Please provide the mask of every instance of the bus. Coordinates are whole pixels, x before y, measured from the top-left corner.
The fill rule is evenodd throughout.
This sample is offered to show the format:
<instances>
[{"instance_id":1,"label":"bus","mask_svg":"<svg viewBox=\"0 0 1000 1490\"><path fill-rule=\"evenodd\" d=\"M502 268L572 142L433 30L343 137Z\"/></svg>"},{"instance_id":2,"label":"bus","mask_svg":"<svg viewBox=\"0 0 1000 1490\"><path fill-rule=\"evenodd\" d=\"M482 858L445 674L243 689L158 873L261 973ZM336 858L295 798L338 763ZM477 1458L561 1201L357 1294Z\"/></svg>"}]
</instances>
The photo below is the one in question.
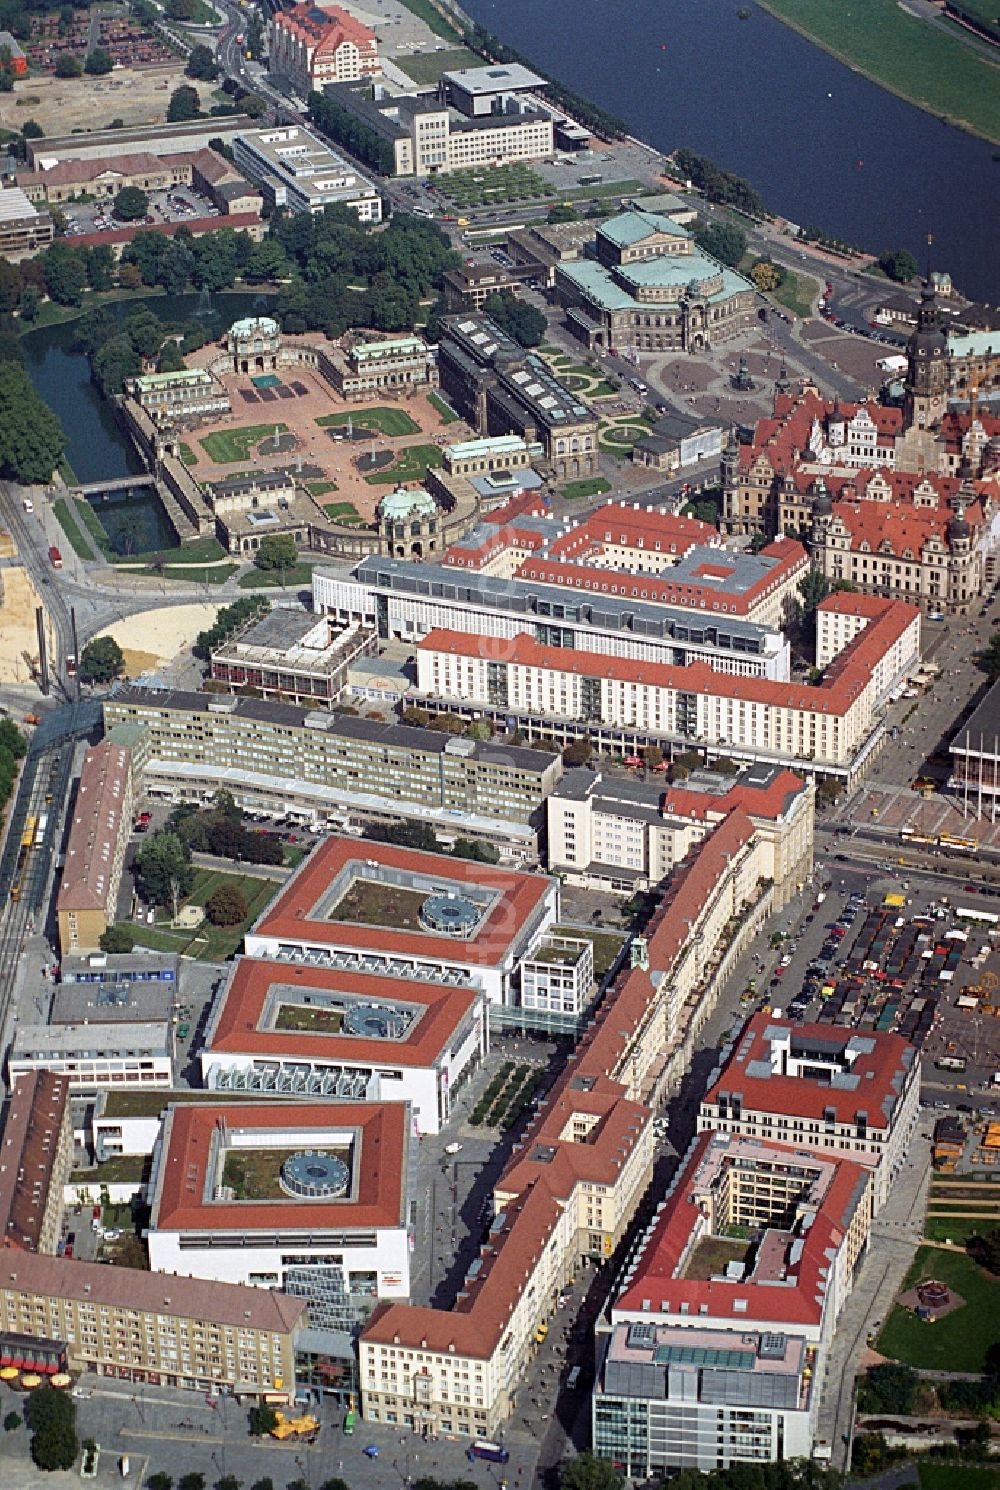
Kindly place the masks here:
<instances>
[{"instance_id":1,"label":"bus","mask_svg":"<svg viewBox=\"0 0 1000 1490\"><path fill-rule=\"evenodd\" d=\"M977 840L947 833L941 833L939 839L940 847L967 853L976 853L979 847Z\"/></svg>"},{"instance_id":2,"label":"bus","mask_svg":"<svg viewBox=\"0 0 1000 1490\"><path fill-rule=\"evenodd\" d=\"M935 1067L940 1070L955 1072L964 1072L968 1063L964 1057L948 1056L942 1056L935 1061Z\"/></svg>"},{"instance_id":3,"label":"bus","mask_svg":"<svg viewBox=\"0 0 1000 1490\"><path fill-rule=\"evenodd\" d=\"M63 567L63 561L61 553L57 545L49 546L48 555L53 568L60 569Z\"/></svg>"},{"instance_id":4,"label":"bus","mask_svg":"<svg viewBox=\"0 0 1000 1490\"><path fill-rule=\"evenodd\" d=\"M344 1419L343 1430L345 1435L353 1435L356 1423L356 1412L354 1408L349 1408Z\"/></svg>"},{"instance_id":5,"label":"bus","mask_svg":"<svg viewBox=\"0 0 1000 1490\"><path fill-rule=\"evenodd\" d=\"M956 917L961 920L966 920L989 926L995 926L1000 924L1000 916L996 913L969 907L957 907L955 911Z\"/></svg>"},{"instance_id":6,"label":"bus","mask_svg":"<svg viewBox=\"0 0 1000 1490\"><path fill-rule=\"evenodd\" d=\"M467 1451L467 1457L470 1462L480 1459L503 1464L509 1461L509 1453L502 1445L492 1441L477 1439Z\"/></svg>"},{"instance_id":7,"label":"bus","mask_svg":"<svg viewBox=\"0 0 1000 1490\"><path fill-rule=\"evenodd\" d=\"M37 848L43 841L48 821L48 813L42 812L38 818L33 837L32 847Z\"/></svg>"}]
</instances>

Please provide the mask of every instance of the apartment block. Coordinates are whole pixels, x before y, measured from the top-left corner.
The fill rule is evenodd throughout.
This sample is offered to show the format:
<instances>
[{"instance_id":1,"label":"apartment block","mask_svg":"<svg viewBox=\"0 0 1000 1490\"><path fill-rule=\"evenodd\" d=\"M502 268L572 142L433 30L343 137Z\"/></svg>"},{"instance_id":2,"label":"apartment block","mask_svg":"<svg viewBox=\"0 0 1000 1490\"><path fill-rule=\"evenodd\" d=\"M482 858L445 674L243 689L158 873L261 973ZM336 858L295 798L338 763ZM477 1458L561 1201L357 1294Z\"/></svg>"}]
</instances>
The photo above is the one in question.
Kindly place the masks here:
<instances>
[{"instance_id":1,"label":"apartment block","mask_svg":"<svg viewBox=\"0 0 1000 1490\"><path fill-rule=\"evenodd\" d=\"M36 207L20 187L10 186L0 190L0 252L15 259L33 254L51 243L54 236L54 225L49 213Z\"/></svg>"},{"instance_id":2,"label":"apartment block","mask_svg":"<svg viewBox=\"0 0 1000 1490\"><path fill-rule=\"evenodd\" d=\"M362 224L374 224L382 221L382 198L375 186L346 160L312 134L297 125L284 125L269 129L244 131L234 137L232 146L237 167L261 186L266 199L272 207L287 207L292 214L303 212L319 213L327 206L341 205L353 208Z\"/></svg>"},{"instance_id":3,"label":"apartment block","mask_svg":"<svg viewBox=\"0 0 1000 1490\"><path fill-rule=\"evenodd\" d=\"M594 1450L637 1479L686 1468L704 1470L811 1455L821 1381L834 1328L867 1247L872 1216L871 1171L845 1158L714 1132L695 1139L645 1237L638 1241L610 1312L610 1326L599 1329L597 1376L592 1406Z\"/></svg>"},{"instance_id":4,"label":"apartment block","mask_svg":"<svg viewBox=\"0 0 1000 1490\"><path fill-rule=\"evenodd\" d=\"M63 1205L63 1192L73 1163L73 1138L69 1102L70 1084L66 1077L47 1070L32 1071L12 1081L0 1143L0 1243L4 1248L54 1255L59 1239Z\"/></svg>"},{"instance_id":5,"label":"apartment block","mask_svg":"<svg viewBox=\"0 0 1000 1490\"><path fill-rule=\"evenodd\" d=\"M427 708L494 719L502 729L515 725L530 735L542 733L567 741L585 736L610 753L632 754L650 744L699 748L741 759L796 765L802 761L852 782L858 778L885 736L877 709L894 684L919 661L920 615L914 606L883 600L880 611L828 666L821 684L773 683L764 679L729 677L701 665L642 664L539 644L527 633L502 641L451 631L433 631L417 645L417 692ZM857 598L837 594L821 603L833 612Z\"/></svg>"},{"instance_id":6,"label":"apartment block","mask_svg":"<svg viewBox=\"0 0 1000 1490\"><path fill-rule=\"evenodd\" d=\"M678 787L580 768L567 772L548 800L548 864L570 883L625 894L658 886L691 849L737 806L749 814L763 852L771 857L768 871L779 906L792 897L811 872L814 819L814 787L786 768L758 763L732 776L701 769Z\"/></svg>"},{"instance_id":7,"label":"apartment block","mask_svg":"<svg viewBox=\"0 0 1000 1490\"><path fill-rule=\"evenodd\" d=\"M143 724L149 735L149 758L142 774L145 791L173 800L207 801L223 786L249 811L278 811L306 821L342 828L353 819L398 821L402 816L430 822L445 836L483 836L507 842L515 852L533 856L547 796L563 772L559 754L449 737L420 727L387 725L366 719L251 698L125 688L104 703L105 725L109 730L126 721Z\"/></svg>"},{"instance_id":8,"label":"apartment block","mask_svg":"<svg viewBox=\"0 0 1000 1490\"><path fill-rule=\"evenodd\" d=\"M73 1092L93 1092L102 1088L120 1086L169 1088L173 1082L173 1048L172 1025L165 1021L113 1022L109 1019L62 1025L18 1024L8 1058L10 1080L44 1069L66 1076Z\"/></svg>"},{"instance_id":9,"label":"apartment block","mask_svg":"<svg viewBox=\"0 0 1000 1490\"><path fill-rule=\"evenodd\" d=\"M133 811L133 760L130 748L105 741L85 753L71 817L68 842L56 905L61 955L98 950L101 935L116 919L118 894Z\"/></svg>"},{"instance_id":10,"label":"apartment block","mask_svg":"<svg viewBox=\"0 0 1000 1490\"><path fill-rule=\"evenodd\" d=\"M306 1302L271 1290L117 1268L74 1260L5 1251L0 1276L0 1328L39 1341L63 1359L66 1369L144 1383L209 1392L226 1391L252 1400L291 1401L294 1393L294 1341L305 1317Z\"/></svg>"},{"instance_id":11,"label":"apartment block","mask_svg":"<svg viewBox=\"0 0 1000 1490\"><path fill-rule=\"evenodd\" d=\"M742 950L765 916L771 900L750 819L737 807L692 853L673 879L644 939L633 945L632 963L597 1007L575 1051L540 1108L494 1190L495 1219L490 1235L450 1311L394 1304L376 1311L361 1337L359 1375L365 1420L431 1431L495 1437L512 1414L523 1374L537 1346L536 1330L554 1315L560 1290L585 1259L605 1260L614 1254L652 1174L654 1147L651 1109L687 1066L689 1043L712 1006L714 980Z\"/></svg>"},{"instance_id":12,"label":"apartment block","mask_svg":"<svg viewBox=\"0 0 1000 1490\"><path fill-rule=\"evenodd\" d=\"M698 1131L718 1131L769 1142L788 1143L813 1150L846 1156L873 1174L872 1207L877 1213L886 1201L893 1180L903 1166L919 1113L919 1062L915 1049L899 1035L856 1031L840 1026L798 1025L762 1013L754 1016L725 1055L700 1104Z\"/></svg>"},{"instance_id":13,"label":"apartment block","mask_svg":"<svg viewBox=\"0 0 1000 1490\"><path fill-rule=\"evenodd\" d=\"M327 619L279 607L252 621L210 653L210 677L233 688L250 686L265 697L299 704L307 702L332 706L341 696L346 686L348 668L358 659L375 651L375 634L355 624L339 629Z\"/></svg>"},{"instance_id":14,"label":"apartment block","mask_svg":"<svg viewBox=\"0 0 1000 1490\"><path fill-rule=\"evenodd\" d=\"M326 85L377 76L381 71L376 33L337 5L321 6L310 3L298 3L285 10L276 10L268 23L268 65L271 72L288 80L297 95L305 100L309 92L323 89Z\"/></svg>"}]
</instances>

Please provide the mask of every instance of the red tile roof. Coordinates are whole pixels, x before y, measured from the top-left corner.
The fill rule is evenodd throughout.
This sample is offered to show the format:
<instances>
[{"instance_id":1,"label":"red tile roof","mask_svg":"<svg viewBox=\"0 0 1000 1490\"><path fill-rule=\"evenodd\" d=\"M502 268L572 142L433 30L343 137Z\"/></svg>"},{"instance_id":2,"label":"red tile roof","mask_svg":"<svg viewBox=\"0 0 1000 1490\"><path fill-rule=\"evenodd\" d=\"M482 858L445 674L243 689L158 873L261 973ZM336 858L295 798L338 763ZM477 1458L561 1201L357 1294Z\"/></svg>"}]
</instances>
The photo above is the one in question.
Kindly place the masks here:
<instances>
[{"instance_id":1,"label":"red tile roof","mask_svg":"<svg viewBox=\"0 0 1000 1490\"><path fill-rule=\"evenodd\" d=\"M919 615L918 609L903 602L883 600L881 613L834 659L821 685L779 682L757 677L746 677L715 672L707 663L694 663L683 667L545 646L523 632L510 639L478 636L436 628L418 643L419 651L469 657L653 687L679 690L825 714L845 714L870 683L872 668ZM824 603L827 609L838 609L839 597L832 597Z\"/></svg>"},{"instance_id":2,"label":"red tile roof","mask_svg":"<svg viewBox=\"0 0 1000 1490\"><path fill-rule=\"evenodd\" d=\"M337 1058L380 1065L388 1061L404 1067L432 1067L480 996L475 989L352 974L243 956L237 964L206 1048L208 1053L236 1053L280 1058L330 1060ZM341 993L368 1001L390 998L395 1002L420 1006L424 1009L405 1037L399 1040L369 1040L343 1034L268 1028L261 1023L269 992L281 985L297 988Z\"/></svg>"},{"instance_id":3,"label":"red tile roof","mask_svg":"<svg viewBox=\"0 0 1000 1490\"><path fill-rule=\"evenodd\" d=\"M606 545L644 549L652 554L673 553L680 557L698 545L720 545L719 533L713 526L693 518L607 503L550 544L549 555L552 559L572 559L586 553L603 551Z\"/></svg>"},{"instance_id":4,"label":"red tile roof","mask_svg":"<svg viewBox=\"0 0 1000 1490\"><path fill-rule=\"evenodd\" d=\"M654 991L651 973L638 967L623 974L598 1007L581 1040L528 1129L496 1188L499 1195L515 1197L505 1202L504 1222L483 1250L481 1270L451 1311L395 1304L376 1311L362 1335L365 1342L393 1344L397 1339L411 1347L455 1352L482 1360L490 1357L500 1341L517 1302L574 1186L581 1181L614 1185L648 1118L648 1109L625 1098L623 1085L613 1079L627 1048L647 1018ZM737 808L678 866L647 933L650 969L664 971L690 936L690 927L733 855L752 839L754 829L745 815ZM574 1111L598 1117L584 1144L559 1137Z\"/></svg>"},{"instance_id":5,"label":"red tile roof","mask_svg":"<svg viewBox=\"0 0 1000 1490\"><path fill-rule=\"evenodd\" d=\"M0 1246L38 1251L43 1222L54 1177L53 1171L69 1097L69 1077L47 1071L33 1071L15 1078L3 1128L0 1164Z\"/></svg>"},{"instance_id":6,"label":"red tile roof","mask_svg":"<svg viewBox=\"0 0 1000 1490\"><path fill-rule=\"evenodd\" d=\"M688 1244L701 1211L694 1203L693 1187L700 1164L721 1136L707 1133L696 1139L681 1175L676 1180L655 1229L637 1265L633 1280L613 1305L616 1314L638 1311L653 1316L660 1312L698 1317L703 1306L708 1318L767 1322L816 1327L820 1326L832 1265L831 1252L841 1245L868 1178L865 1171L850 1160L811 1154L817 1165L832 1166L835 1171L811 1226L806 1230L797 1263L788 1262L789 1281L785 1287L773 1282L686 1278L680 1275ZM761 1156L791 1159L797 1152L794 1148L770 1143L761 1146Z\"/></svg>"},{"instance_id":7,"label":"red tile roof","mask_svg":"<svg viewBox=\"0 0 1000 1490\"><path fill-rule=\"evenodd\" d=\"M734 786L719 797L681 787L669 786L664 793L662 804L663 815L672 814L691 819L712 819L725 817L734 808L739 807L751 818L777 820L786 812L792 798L804 789L805 784L802 778L786 768L770 781L765 788L746 783Z\"/></svg>"},{"instance_id":8,"label":"red tile roof","mask_svg":"<svg viewBox=\"0 0 1000 1490\"><path fill-rule=\"evenodd\" d=\"M236 231L262 225L262 219L256 211L201 218L176 222L156 222L151 225L137 224L117 229L81 234L72 240L73 245L86 247L106 244L113 245L130 243L137 233L158 233L172 238L181 228L196 237L225 227ZM246 189L249 194L256 191L252 183L248 183Z\"/></svg>"},{"instance_id":9,"label":"red tile roof","mask_svg":"<svg viewBox=\"0 0 1000 1490\"><path fill-rule=\"evenodd\" d=\"M837 1123L853 1124L859 1110L865 1111L870 1129L885 1129L913 1062L914 1050L900 1035L855 1030L835 1025L793 1024L759 1012L749 1020L718 1080L702 1098L704 1105L717 1106L720 1092L741 1094L743 1112L781 1113L786 1116L822 1119L827 1109L834 1109ZM812 1037L826 1050L846 1047L852 1041L874 1046L856 1055L848 1070L860 1079L856 1085L838 1087L800 1075L755 1076L747 1073L749 1062L770 1062L771 1044L766 1035L771 1028L790 1033L793 1047L804 1047Z\"/></svg>"},{"instance_id":10,"label":"red tile roof","mask_svg":"<svg viewBox=\"0 0 1000 1490\"><path fill-rule=\"evenodd\" d=\"M930 539L936 536L945 548L949 547L948 526L955 513L946 506L942 508L926 507L904 502L860 501L838 500L833 503L832 516L842 524L850 536L852 552L859 550L862 544L867 544L869 553L878 554L886 544L890 553L898 558L908 550L917 561ZM985 515L979 502L972 502L964 511L965 519L973 530L981 528Z\"/></svg>"},{"instance_id":11,"label":"red tile roof","mask_svg":"<svg viewBox=\"0 0 1000 1490\"><path fill-rule=\"evenodd\" d=\"M762 458L779 475L791 474L804 457L815 422L825 423L838 406L841 415L849 422L862 408L876 428L882 445L892 444L903 431L903 411L870 402L859 404L840 402L839 406L808 389L791 395L778 394L775 399L773 415L758 419L751 442L739 445L739 464L746 471Z\"/></svg>"},{"instance_id":12,"label":"red tile roof","mask_svg":"<svg viewBox=\"0 0 1000 1490\"><path fill-rule=\"evenodd\" d=\"M128 748L104 740L85 753L71 816L71 824L57 902L57 912L99 910L115 913L108 900L116 890L114 865L121 836L130 828L132 755Z\"/></svg>"},{"instance_id":13,"label":"red tile roof","mask_svg":"<svg viewBox=\"0 0 1000 1490\"><path fill-rule=\"evenodd\" d=\"M273 16L273 24L296 34L325 53L334 52L345 42L351 42L360 49L370 50L377 40L376 33L338 6L319 6L308 0L285 11L278 10Z\"/></svg>"},{"instance_id":14,"label":"red tile roof","mask_svg":"<svg viewBox=\"0 0 1000 1490\"><path fill-rule=\"evenodd\" d=\"M492 967L500 966L508 957L512 941L539 909L551 885L547 877L504 870L476 863L370 841L332 837L317 848L286 885L253 930L255 935L369 950ZM361 874L367 862L452 883L473 885L496 890L499 896L477 931L467 941L422 931L400 931L353 922L313 919L312 912L334 879L348 864L356 864Z\"/></svg>"},{"instance_id":15,"label":"red tile roof","mask_svg":"<svg viewBox=\"0 0 1000 1490\"><path fill-rule=\"evenodd\" d=\"M253 1232L260 1229L304 1230L348 1227L395 1228L404 1223L408 1109L406 1103L281 1102L273 1098L259 1104L188 1104L171 1107L163 1128L162 1147L150 1225L152 1230L171 1231ZM360 1131L355 1138L352 1179L355 1197L326 1201L306 1201L289 1198L238 1202L216 1201L211 1197L218 1178L210 1169L224 1128L230 1132L261 1132L266 1149L279 1148L281 1130L290 1130L289 1149L299 1148L302 1131L317 1130L316 1147L324 1147L323 1130Z\"/></svg>"}]
</instances>

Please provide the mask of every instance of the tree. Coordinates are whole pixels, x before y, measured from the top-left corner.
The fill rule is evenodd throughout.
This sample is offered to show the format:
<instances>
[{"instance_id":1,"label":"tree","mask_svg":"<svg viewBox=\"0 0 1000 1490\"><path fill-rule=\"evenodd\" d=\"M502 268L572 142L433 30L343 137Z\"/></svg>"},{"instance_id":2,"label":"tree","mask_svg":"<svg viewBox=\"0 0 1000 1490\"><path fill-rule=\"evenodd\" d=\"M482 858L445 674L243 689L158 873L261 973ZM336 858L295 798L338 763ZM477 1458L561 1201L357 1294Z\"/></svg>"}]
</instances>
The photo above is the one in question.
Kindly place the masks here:
<instances>
[{"instance_id":1,"label":"tree","mask_svg":"<svg viewBox=\"0 0 1000 1490\"><path fill-rule=\"evenodd\" d=\"M452 857L494 865L499 863L500 857L500 851L494 843L468 839L459 837L456 841L452 850Z\"/></svg>"},{"instance_id":2,"label":"tree","mask_svg":"<svg viewBox=\"0 0 1000 1490\"><path fill-rule=\"evenodd\" d=\"M77 55L67 52L61 52L57 57L54 71L57 78L66 79L81 77L83 70L83 62Z\"/></svg>"},{"instance_id":3,"label":"tree","mask_svg":"<svg viewBox=\"0 0 1000 1490\"><path fill-rule=\"evenodd\" d=\"M108 954L127 954L132 952L135 946L133 933L126 925L115 925L107 928L101 935L99 939L100 950Z\"/></svg>"},{"instance_id":4,"label":"tree","mask_svg":"<svg viewBox=\"0 0 1000 1490\"><path fill-rule=\"evenodd\" d=\"M20 1426L22 1419L16 1412L8 1412L3 1419L3 1427L5 1432L10 1432L14 1431Z\"/></svg>"},{"instance_id":5,"label":"tree","mask_svg":"<svg viewBox=\"0 0 1000 1490\"><path fill-rule=\"evenodd\" d=\"M275 1411L270 1405L263 1403L251 1407L248 1414L249 1431L254 1436L262 1437L268 1435L277 1425L278 1419Z\"/></svg>"},{"instance_id":6,"label":"tree","mask_svg":"<svg viewBox=\"0 0 1000 1490\"><path fill-rule=\"evenodd\" d=\"M125 331L137 354L144 360L152 360L158 353L163 343L164 335L163 323L159 319L148 307L143 307L131 313L125 323Z\"/></svg>"},{"instance_id":7,"label":"tree","mask_svg":"<svg viewBox=\"0 0 1000 1490\"><path fill-rule=\"evenodd\" d=\"M27 484L48 482L61 459L65 443L65 436L58 418L48 408L35 391L23 367L17 361L0 362L0 475Z\"/></svg>"},{"instance_id":8,"label":"tree","mask_svg":"<svg viewBox=\"0 0 1000 1490\"><path fill-rule=\"evenodd\" d=\"M572 767L585 765L590 759L593 753L593 747L591 741L587 738L574 741L565 747L562 753L562 758L565 765Z\"/></svg>"},{"instance_id":9,"label":"tree","mask_svg":"<svg viewBox=\"0 0 1000 1490\"><path fill-rule=\"evenodd\" d=\"M26 1402L26 1416L32 1435L30 1449L32 1460L38 1468L48 1471L72 1469L80 1448L76 1433L76 1404L70 1395L45 1385L32 1392Z\"/></svg>"},{"instance_id":10,"label":"tree","mask_svg":"<svg viewBox=\"0 0 1000 1490\"><path fill-rule=\"evenodd\" d=\"M624 1483L623 1477L608 1460L598 1457L588 1451L578 1455L564 1466L560 1479L560 1490L620 1490Z\"/></svg>"},{"instance_id":11,"label":"tree","mask_svg":"<svg viewBox=\"0 0 1000 1490\"><path fill-rule=\"evenodd\" d=\"M178 1482L178 1490L205 1490L205 1477L200 1471L190 1471L181 1476Z\"/></svg>"},{"instance_id":12,"label":"tree","mask_svg":"<svg viewBox=\"0 0 1000 1490\"><path fill-rule=\"evenodd\" d=\"M977 1261L991 1273L1000 1275L1000 1228L994 1228L981 1237L974 1237L970 1243L970 1250L974 1252Z\"/></svg>"},{"instance_id":13,"label":"tree","mask_svg":"<svg viewBox=\"0 0 1000 1490\"><path fill-rule=\"evenodd\" d=\"M193 79L205 81L213 81L218 77L220 69L213 53L210 48L200 43L194 46L188 57L185 72L186 76Z\"/></svg>"},{"instance_id":14,"label":"tree","mask_svg":"<svg viewBox=\"0 0 1000 1490\"><path fill-rule=\"evenodd\" d=\"M891 250L886 250L879 257L878 262L879 266L890 279L898 283L907 283L918 273L918 265L916 259L908 250L898 248Z\"/></svg>"},{"instance_id":15,"label":"tree","mask_svg":"<svg viewBox=\"0 0 1000 1490\"><path fill-rule=\"evenodd\" d=\"M123 332L114 337L93 354L91 361L92 377L107 396L120 394L127 378L138 376L142 369L141 360L127 334Z\"/></svg>"},{"instance_id":16,"label":"tree","mask_svg":"<svg viewBox=\"0 0 1000 1490\"><path fill-rule=\"evenodd\" d=\"M86 644L79 660L79 674L82 681L90 683L109 683L121 675L124 670L124 656L118 643L110 635L94 639Z\"/></svg>"},{"instance_id":17,"label":"tree","mask_svg":"<svg viewBox=\"0 0 1000 1490\"><path fill-rule=\"evenodd\" d=\"M274 1490L273 1481L270 1477L265 1476L255 1481L249 1490Z\"/></svg>"},{"instance_id":18,"label":"tree","mask_svg":"<svg viewBox=\"0 0 1000 1490\"><path fill-rule=\"evenodd\" d=\"M123 222L130 222L139 220L145 217L148 211L149 202L146 193L136 186L125 186L119 190L115 197L112 210L114 217Z\"/></svg>"},{"instance_id":19,"label":"tree","mask_svg":"<svg viewBox=\"0 0 1000 1490\"><path fill-rule=\"evenodd\" d=\"M8 313L16 309L23 289L24 282L19 267L5 258L0 258L0 312Z\"/></svg>"},{"instance_id":20,"label":"tree","mask_svg":"<svg viewBox=\"0 0 1000 1490\"><path fill-rule=\"evenodd\" d=\"M996 681L1000 676L1000 633L994 633L985 649L978 655L978 665L987 675L991 682Z\"/></svg>"},{"instance_id":21,"label":"tree","mask_svg":"<svg viewBox=\"0 0 1000 1490\"><path fill-rule=\"evenodd\" d=\"M440 846L432 828L428 824L402 821L390 825L372 824L365 832L365 837L373 841L385 842L425 852L440 852Z\"/></svg>"},{"instance_id":22,"label":"tree","mask_svg":"<svg viewBox=\"0 0 1000 1490\"><path fill-rule=\"evenodd\" d=\"M88 53L84 62L84 70L88 75L101 76L108 74L113 68L114 64L111 56L105 48L98 46Z\"/></svg>"},{"instance_id":23,"label":"tree","mask_svg":"<svg viewBox=\"0 0 1000 1490\"><path fill-rule=\"evenodd\" d=\"M256 120L264 116L267 110L267 105L265 101L260 95L253 93L247 93L240 99L240 107L243 113Z\"/></svg>"},{"instance_id":24,"label":"tree","mask_svg":"<svg viewBox=\"0 0 1000 1490\"><path fill-rule=\"evenodd\" d=\"M297 562L297 551L294 539L290 534L270 534L264 536L254 557L255 566L262 571L284 571L294 567Z\"/></svg>"},{"instance_id":25,"label":"tree","mask_svg":"<svg viewBox=\"0 0 1000 1490\"><path fill-rule=\"evenodd\" d=\"M86 258L86 274L88 286L95 291L108 291L114 286L115 260L113 251L107 243L88 247Z\"/></svg>"},{"instance_id":26,"label":"tree","mask_svg":"<svg viewBox=\"0 0 1000 1490\"><path fill-rule=\"evenodd\" d=\"M171 94L168 105L166 117L169 122L180 122L196 118L200 112L200 102L197 90L189 85L181 85Z\"/></svg>"},{"instance_id":27,"label":"tree","mask_svg":"<svg viewBox=\"0 0 1000 1490\"><path fill-rule=\"evenodd\" d=\"M720 262L731 267L737 267L746 252L747 240L745 232L734 223L710 223L698 231L695 236L698 246L706 253Z\"/></svg>"},{"instance_id":28,"label":"tree","mask_svg":"<svg viewBox=\"0 0 1000 1490\"><path fill-rule=\"evenodd\" d=\"M780 287L782 279L777 266L769 259L762 258L755 261L750 271L750 278L759 290L763 292L771 292Z\"/></svg>"},{"instance_id":29,"label":"tree","mask_svg":"<svg viewBox=\"0 0 1000 1490\"><path fill-rule=\"evenodd\" d=\"M159 372L176 372L185 370L185 362L184 357L177 342L169 339L164 345L159 354L157 366Z\"/></svg>"},{"instance_id":30,"label":"tree","mask_svg":"<svg viewBox=\"0 0 1000 1490\"><path fill-rule=\"evenodd\" d=\"M803 617L808 618L812 616L821 602L827 597L830 591L829 581L819 568L814 565L810 567L805 576L800 580L798 588L801 599Z\"/></svg>"},{"instance_id":31,"label":"tree","mask_svg":"<svg viewBox=\"0 0 1000 1490\"><path fill-rule=\"evenodd\" d=\"M146 1478L145 1483L146 1490L172 1490L173 1481L171 1476L162 1471L157 1471Z\"/></svg>"},{"instance_id":32,"label":"tree","mask_svg":"<svg viewBox=\"0 0 1000 1490\"><path fill-rule=\"evenodd\" d=\"M242 1490L242 1483L234 1474L223 1474L215 1483L214 1490Z\"/></svg>"},{"instance_id":33,"label":"tree","mask_svg":"<svg viewBox=\"0 0 1000 1490\"><path fill-rule=\"evenodd\" d=\"M83 253L72 248L64 240L56 240L39 258L43 272L46 291L51 299L61 305L76 306L81 303L86 281L86 260Z\"/></svg>"},{"instance_id":34,"label":"tree","mask_svg":"<svg viewBox=\"0 0 1000 1490\"><path fill-rule=\"evenodd\" d=\"M544 338L546 331L545 315L535 307L518 299L508 291L488 295L484 308L486 313L506 332L525 347L537 346Z\"/></svg>"},{"instance_id":35,"label":"tree","mask_svg":"<svg viewBox=\"0 0 1000 1490\"><path fill-rule=\"evenodd\" d=\"M24 121L21 127L21 135L24 140L41 138L44 137L44 131L38 122L32 119Z\"/></svg>"},{"instance_id":36,"label":"tree","mask_svg":"<svg viewBox=\"0 0 1000 1490\"><path fill-rule=\"evenodd\" d=\"M859 1384L858 1401L867 1411L908 1414L913 1406L914 1398L920 1379L913 1367L893 1362L886 1362L869 1369Z\"/></svg>"},{"instance_id":37,"label":"tree","mask_svg":"<svg viewBox=\"0 0 1000 1490\"><path fill-rule=\"evenodd\" d=\"M244 921L248 914L248 906L246 898L238 886L224 882L217 886L205 903L205 909L208 919L215 925L225 927L237 925Z\"/></svg>"},{"instance_id":38,"label":"tree","mask_svg":"<svg viewBox=\"0 0 1000 1490\"><path fill-rule=\"evenodd\" d=\"M248 835L239 820L235 821L223 815L212 814L206 825L207 847L214 856L232 859L236 861L244 857L245 841Z\"/></svg>"},{"instance_id":39,"label":"tree","mask_svg":"<svg viewBox=\"0 0 1000 1490\"><path fill-rule=\"evenodd\" d=\"M148 902L171 907L176 918L180 902L190 889L193 877L189 850L176 834L162 829L148 836L135 859L135 867L144 896Z\"/></svg>"}]
</instances>

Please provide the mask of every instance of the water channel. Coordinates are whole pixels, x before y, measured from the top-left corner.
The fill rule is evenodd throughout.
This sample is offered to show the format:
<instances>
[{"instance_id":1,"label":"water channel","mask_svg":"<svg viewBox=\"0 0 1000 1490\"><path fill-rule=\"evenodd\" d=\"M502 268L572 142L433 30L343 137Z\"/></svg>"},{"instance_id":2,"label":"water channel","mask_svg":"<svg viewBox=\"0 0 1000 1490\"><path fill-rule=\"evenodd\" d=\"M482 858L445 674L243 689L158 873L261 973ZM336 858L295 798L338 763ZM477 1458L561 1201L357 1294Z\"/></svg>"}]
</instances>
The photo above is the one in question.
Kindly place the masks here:
<instances>
[{"instance_id":1,"label":"water channel","mask_svg":"<svg viewBox=\"0 0 1000 1490\"><path fill-rule=\"evenodd\" d=\"M771 210L877 252L889 247L908 247L923 265L928 232L934 235L933 259L964 293L992 304L1000 299L1000 164L992 159L994 147L906 103L851 70L758 7L741 21L739 0L628 0L613 6L589 0L461 0L467 14L575 90L624 119L637 137L666 152L686 145L753 182Z\"/></svg>"},{"instance_id":2,"label":"water channel","mask_svg":"<svg viewBox=\"0 0 1000 1490\"><path fill-rule=\"evenodd\" d=\"M85 483L114 479L143 471L143 465L109 405L91 380L89 361L82 352L74 351L75 322L69 321L27 333L22 339L25 366L37 391L61 421L67 438L66 457L78 481ZM212 296L208 304L196 293L180 295L155 295L111 303L109 308L122 319L139 306L148 306L166 323L197 317L216 338L233 321L247 315L266 313L268 297L260 292L228 292ZM150 497L143 520L143 530L155 520L160 506ZM129 509L143 498L130 500Z\"/></svg>"}]
</instances>

